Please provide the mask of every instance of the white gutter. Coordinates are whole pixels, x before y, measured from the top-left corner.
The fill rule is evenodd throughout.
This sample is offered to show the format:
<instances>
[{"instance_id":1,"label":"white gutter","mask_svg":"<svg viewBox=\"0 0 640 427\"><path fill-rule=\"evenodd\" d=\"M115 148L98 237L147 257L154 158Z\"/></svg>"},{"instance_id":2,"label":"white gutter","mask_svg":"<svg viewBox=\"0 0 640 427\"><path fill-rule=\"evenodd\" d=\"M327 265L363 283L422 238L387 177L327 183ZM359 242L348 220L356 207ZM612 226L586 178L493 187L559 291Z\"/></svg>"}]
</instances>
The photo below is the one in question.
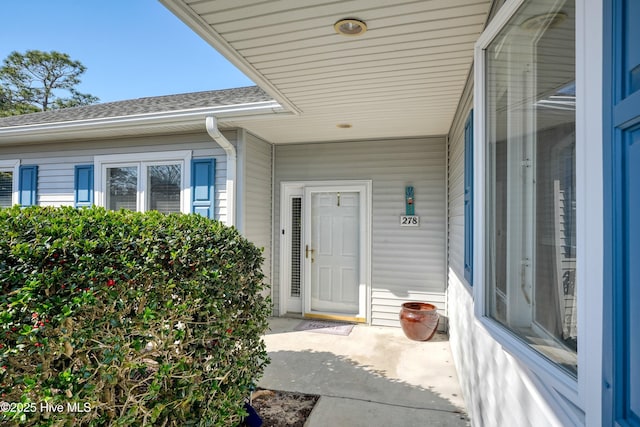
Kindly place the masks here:
<instances>
[{"instance_id":1,"label":"white gutter","mask_svg":"<svg viewBox=\"0 0 640 427\"><path fill-rule=\"evenodd\" d=\"M207 132L211 137L220 147L224 149L227 155L227 177L226 182L227 204L227 215L226 225L231 226L235 226L236 196L236 190L235 186L237 175L236 169L237 161L237 156L235 148L218 129L216 116L207 116L205 124Z\"/></svg>"},{"instance_id":2,"label":"white gutter","mask_svg":"<svg viewBox=\"0 0 640 427\"><path fill-rule=\"evenodd\" d=\"M217 116L229 116L236 119L255 114L269 114L283 111L282 107L275 101L263 101L259 102L210 107L203 107L187 109L136 114L77 120L62 122L30 124L0 128L0 132L9 134L23 132L49 131L59 129L73 129L98 127L102 128L114 125L122 126L129 124L147 124L157 122L175 121L196 119L204 115L213 114Z\"/></svg>"},{"instance_id":3,"label":"white gutter","mask_svg":"<svg viewBox=\"0 0 640 427\"><path fill-rule=\"evenodd\" d=\"M263 101L259 102L212 107L206 107L162 112L144 113L122 116L77 120L63 122L43 123L4 127L0 128L0 144L23 142L29 143L51 141L76 137L81 133L87 137L97 137L112 136L114 132L123 132L152 127L159 130L163 127L172 128L178 126L192 126L197 127L203 118L212 115L225 120L253 120L277 114L288 114L276 101Z\"/></svg>"}]
</instances>

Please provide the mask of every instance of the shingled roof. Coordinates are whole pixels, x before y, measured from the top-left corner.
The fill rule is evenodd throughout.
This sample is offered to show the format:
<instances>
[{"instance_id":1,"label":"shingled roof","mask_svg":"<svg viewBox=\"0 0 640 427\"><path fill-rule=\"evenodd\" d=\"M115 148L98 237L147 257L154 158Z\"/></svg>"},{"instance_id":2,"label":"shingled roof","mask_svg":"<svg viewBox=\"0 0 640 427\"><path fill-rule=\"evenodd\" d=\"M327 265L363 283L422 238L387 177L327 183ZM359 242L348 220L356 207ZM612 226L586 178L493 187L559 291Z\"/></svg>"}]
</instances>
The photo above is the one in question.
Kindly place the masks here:
<instances>
[{"instance_id":1,"label":"shingled roof","mask_svg":"<svg viewBox=\"0 0 640 427\"><path fill-rule=\"evenodd\" d=\"M0 118L0 128L8 128L29 125L61 123L83 120L124 117L149 113L159 113L211 107L237 105L272 101L272 98L257 86L237 88L142 98L77 107Z\"/></svg>"}]
</instances>

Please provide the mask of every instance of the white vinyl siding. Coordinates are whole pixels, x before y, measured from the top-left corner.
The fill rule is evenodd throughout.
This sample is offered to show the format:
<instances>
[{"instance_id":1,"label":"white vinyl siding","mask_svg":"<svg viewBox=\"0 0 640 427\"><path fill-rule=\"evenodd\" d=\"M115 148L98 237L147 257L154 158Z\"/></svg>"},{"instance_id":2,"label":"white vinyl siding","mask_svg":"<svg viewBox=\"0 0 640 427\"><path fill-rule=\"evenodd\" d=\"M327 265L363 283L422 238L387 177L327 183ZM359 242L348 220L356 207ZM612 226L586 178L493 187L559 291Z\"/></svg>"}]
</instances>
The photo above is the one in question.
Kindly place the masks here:
<instances>
[{"instance_id":1,"label":"white vinyl siding","mask_svg":"<svg viewBox=\"0 0 640 427\"><path fill-rule=\"evenodd\" d=\"M242 202L241 210L243 214L243 234L258 247L263 249L264 262L262 270L265 275L265 283L271 284L271 222L272 206L272 145L245 131L244 135L243 184L244 191L241 198Z\"/></svg>"},{"instance_id":2,"label":"white vinyl siding","mask_svg":"<svg viewBox=\"0 0 640 427\"><path fill-rule=\"evenodd\" d=\"M205 132L182 135L163 135L157 136L69 142L41 145L27 145L4 147L0 159L20 159L21 164L38 165L38 204L45 206L74 206L74 166L84 164L93 164L94 156L105 155L141 153L150 153L162 151L171 151L192 150L192 158L216 158L215 195L215 218L224 221L226 217L226 153ZM236 143L236 131L223 132L230 142Z\"/></svg>"},{"instance_id":3,"label":"white vinyl siding","mask_svg":"<svg viewBox=\"0 0 640 427\"><path fill-rule=\"evenodd\" d=\"M16 152L7 156L13 158L20 158L22 164L34 165L38 165L38 173L37 180L38 189L37 193L38 197L37 204L43 206L74 206L74 165L93 162L93 158L89 156L79 156L71 151L62 153L56 152L49 152L43 149L35 153ZM21 149L32 149L26 146Z\"/></svg>"},{"instance_id":4,"label":"white vinyl siding","mask_svg":"<svg viewBox=\"0 0 640 427\"><path fill-rule=\"evenodd\" d=\"M94 162L92 158L78 157L66 157L62 158L50 157L52 158L28 160L32 163L38 165L38 205L45 206L74 206L74 166L78 164L90 163Z\"/></svg>"},{"instance_id":5,"label":"white vinyl siding","mask_svg":"<svg viewBox=\"0 0 640 427\"><path fill-rule=\"evenodd\" d=\"M399 326L398 317L401 303L412 299L434 303L445 315L445 195L446 143L444 137L424 138L276 146L275 166L276 172L274 230L275 256L279 256L280 183L286 181L372 180L371 317L371 323L375 325ZM405 188L408 184L415 188L415 212L420 218L420 227L400 227L399 216L405 213ZM274 261L274 303L278 305L279 263Z\"/></svg>"}]
</instances>

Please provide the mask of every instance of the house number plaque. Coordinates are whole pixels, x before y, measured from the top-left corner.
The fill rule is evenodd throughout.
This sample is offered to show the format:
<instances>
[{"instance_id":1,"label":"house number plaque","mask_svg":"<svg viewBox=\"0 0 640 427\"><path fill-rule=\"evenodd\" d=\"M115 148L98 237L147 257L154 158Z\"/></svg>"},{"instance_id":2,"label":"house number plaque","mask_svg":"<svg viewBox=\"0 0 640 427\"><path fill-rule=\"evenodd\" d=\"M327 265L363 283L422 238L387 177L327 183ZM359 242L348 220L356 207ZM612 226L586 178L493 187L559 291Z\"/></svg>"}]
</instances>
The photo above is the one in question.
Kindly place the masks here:
<instances>
[{"instance_id":1,"label":"house number plaque","mask_svg":"<svg viewBox=\"0 0 640 427\"><path fill-rule=\"evenodd\" d=\"M402 215L404 216L400 216L400 225L405 227L409 227L413 226L415 227L419 226L419 221L420 217L419 216L409 215Z\"/></svg>"}]
</instances>

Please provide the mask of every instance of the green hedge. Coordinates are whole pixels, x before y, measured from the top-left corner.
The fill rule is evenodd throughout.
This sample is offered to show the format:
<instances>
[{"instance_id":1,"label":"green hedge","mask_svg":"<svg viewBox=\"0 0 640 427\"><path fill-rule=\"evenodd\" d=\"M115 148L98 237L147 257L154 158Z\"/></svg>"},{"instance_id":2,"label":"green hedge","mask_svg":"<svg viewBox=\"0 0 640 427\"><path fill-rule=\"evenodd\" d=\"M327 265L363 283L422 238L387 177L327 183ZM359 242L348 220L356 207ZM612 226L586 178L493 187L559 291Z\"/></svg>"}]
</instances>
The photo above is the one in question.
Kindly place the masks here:
<instances>
[{"instance_id":1,"label":"green hedge","mask_svg":"<svg viewBox=\"0 0 640 427\"><path fill-rule=\"evenodd\" d=\"M243 405L253 382L261 375L268 359L261 335L266 331L270 305L263 294L262 252L231 228L197 215L115 212L100 208L80 209L67 208L17 207L0 210L0 401L9 402L1 407L0 424L41 425L237 425L244 413Z\"/></svg>"}]
</instances>

